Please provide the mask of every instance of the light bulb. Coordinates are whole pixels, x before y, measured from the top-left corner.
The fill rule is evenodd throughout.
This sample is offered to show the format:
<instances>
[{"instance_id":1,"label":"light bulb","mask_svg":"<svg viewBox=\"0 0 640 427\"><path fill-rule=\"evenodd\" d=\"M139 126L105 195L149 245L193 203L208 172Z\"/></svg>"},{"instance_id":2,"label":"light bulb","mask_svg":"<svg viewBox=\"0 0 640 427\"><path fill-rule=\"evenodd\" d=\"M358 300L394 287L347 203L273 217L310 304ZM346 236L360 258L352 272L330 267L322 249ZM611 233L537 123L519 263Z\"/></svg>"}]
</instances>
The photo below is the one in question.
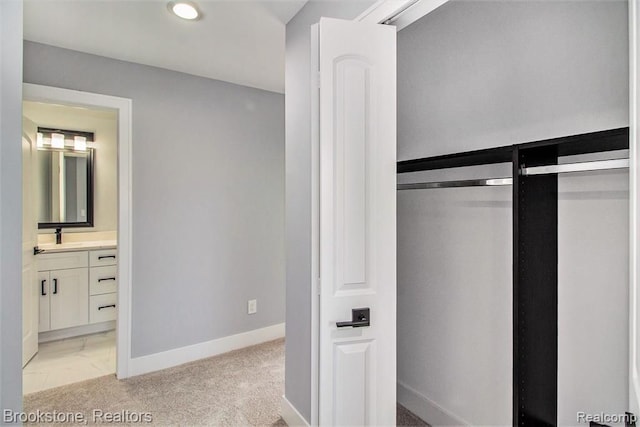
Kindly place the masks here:
<instances>
[{"instance_id":1,"label":"light bulb","mask_svg":"<svg viewBox=\"0 0 640 427\"><path fill-rule=\"evenodd\" d=\"M87 148L86 137L82 136L75 136L74 139L74 150L82 151L86 151Z\"/></svg>"},{"instance_id":2,"label":"light bulb","mask_svg":"<svg viewBox=\"0 0 640 427\"><path fill-rule=\"evenodd\" d=\"M57 148L61 149L64 148L65 140L64 134L55 133L51 133L51 145L53 148Z\"/></svg>"}]
</instances>

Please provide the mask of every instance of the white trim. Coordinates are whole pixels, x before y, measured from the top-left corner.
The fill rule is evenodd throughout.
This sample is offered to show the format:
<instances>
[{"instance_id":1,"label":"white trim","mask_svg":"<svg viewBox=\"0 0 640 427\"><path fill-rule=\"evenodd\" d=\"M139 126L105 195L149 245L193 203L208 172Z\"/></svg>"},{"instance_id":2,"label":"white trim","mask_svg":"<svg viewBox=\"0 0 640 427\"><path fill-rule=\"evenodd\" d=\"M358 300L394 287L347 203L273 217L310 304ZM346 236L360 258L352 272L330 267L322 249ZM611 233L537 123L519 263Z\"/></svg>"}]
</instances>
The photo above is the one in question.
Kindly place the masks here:
<instances>
[{"instance_id":1,"label":"white trim","mask_svg":"<svg viewBox=\"0 0 640 427\"><path fill-rule=\"evenodd\" d=\"M399 403L431 426L467 426L472 424L460 417L452 413L414 389L408 385L398 382L397 385L397 399Z\"/></svg>"},{"instance_id":2,"label":"white trim","mask_svg":"<svg viewBox=\"0 0 640 427\"><path fill-rule=\"evenodd\" d=\"M450 0L379 0L373 5L355 19L356 21L382 23L396 26L397 31L401 30L430 13L449 1Z\"/></svg>"},{"instance_id":3,"label":"white trim","mask_svg":"<svg viewBox=\"0 0 640 427\"><path fill-rule=\"evenodd\" d=\"M284 395L282 397L281 411L280 414L282 418L286 423L289 427L300 426L311 426L298 411Z\"/></svg>"},{"instance_id":4,"label":"white trim","mask_svg":"<svg viewBox=\"0 0 640 427\"><path fill-rule=\"evenodd\" d=\"M119 379L130 377L129 368L131 357L131 321L132 253L132 235L131 231L132 211L132 165L131 161L132 145L132 103L131 99L53 87L23 83L23 99L38 102L58 103L117 111L118 117L118 281L119 285L118 300L118 319L116 324L117 338L117 363L116 374Z\"/></svg>"},{"instance_id":5,"label":"white trim","mask_svg":"<svg viewBox=\"0 0 640 427\"><path fill-rule=\"evenodd\" d=\"M274 340L285 336L285 323L281 323L263 328L216 339L209 341L174 349L139 357L131 358L129 366L129 372L131 376L139 375L164 369L176 366L201 359L214 356L234 350Z\"/></svg>"},{"instance_id":6,"label":"white trim","mask_svg":"<svg viewBox=\"0 0 640 427\"><path fill-rule=\"evenodd\" d=\"M311 425L317 426L319 422L319 336L320 326L319 322L320 296L320 271L319 267L320 241L320 228L319 209L320 185L319 168L320 164L319 131L319 24L315 24L311 28L311 162L310 168L311 172L311 276L311 370Z\"/></svg>"},{"instance_id":7,"label":"white trim","mask_svg":"<svg viewBox=\"0 0 640 427\"><path fill-rule=\"evenodd\" d=\"M640 79L638 67L638 50L639 46L638 33L638 17L639 13L637 0L629 0L629 63L630 67L629 98L630 102L629 109L630 130L629 147L629 170L630 198L629 203L630 233L630 243L629 314L629 378L628 382L629 410L637 415L640 411L640 388L638 358L638 283L639 278L638 269L638 223L640 219L638 207L638 164L639 158L638 143L639 133L638 84Z\"/></svg>"}]
</instances>

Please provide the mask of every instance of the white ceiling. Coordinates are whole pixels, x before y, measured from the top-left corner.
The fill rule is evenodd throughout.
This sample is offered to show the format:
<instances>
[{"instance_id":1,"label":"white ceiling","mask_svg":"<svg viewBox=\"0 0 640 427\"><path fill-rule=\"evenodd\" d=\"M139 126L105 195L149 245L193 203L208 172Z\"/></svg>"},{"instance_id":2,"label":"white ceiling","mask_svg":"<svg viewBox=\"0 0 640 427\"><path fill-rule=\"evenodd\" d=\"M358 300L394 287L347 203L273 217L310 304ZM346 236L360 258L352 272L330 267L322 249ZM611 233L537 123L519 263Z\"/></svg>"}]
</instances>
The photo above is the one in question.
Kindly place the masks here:
<instances>
[{"instance_id":1,"label":"white ceiling","mask_svg":"<svg viewBox=\"0 0 640 427\"><path fill-rule=\"evenodd\" d=\"M118 59L154 66L277 92L284 93L285 25L302 7L308 0L195 0L203 16L197 21L182 20L168 11L167 1L159 0L25 0L24 13L24 38L28 40Z\"/></svg>"}]
</instances>

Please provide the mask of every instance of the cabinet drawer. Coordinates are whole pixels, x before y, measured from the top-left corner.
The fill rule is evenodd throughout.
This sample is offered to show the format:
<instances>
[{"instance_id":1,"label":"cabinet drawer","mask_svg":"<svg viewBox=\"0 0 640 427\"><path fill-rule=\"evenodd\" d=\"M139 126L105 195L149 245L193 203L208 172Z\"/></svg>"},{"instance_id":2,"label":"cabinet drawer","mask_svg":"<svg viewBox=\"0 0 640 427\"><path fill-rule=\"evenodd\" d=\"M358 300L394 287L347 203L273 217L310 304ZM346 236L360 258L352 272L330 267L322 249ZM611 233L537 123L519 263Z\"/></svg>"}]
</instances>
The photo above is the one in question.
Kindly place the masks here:
<instances>
[{"instance_id":1,"label":"cabinet drawer","mask_svg":"<svg viewBox=\"0 0 640 427\"><path fill-rule=\"evenodd\" d=\"M89 311L89 323L96 323L115 320L117 316L117 293L111 293L107 294L90 296Z\"/></svg>"},{"instance_id":2,"label":"cabinet drawer","mask_svg":"<svg viewBox=\"0 0 640 427\"><path fill-rule=\"evenodd\" d=\"M36 256L38 271L45 271L67 269L83 268L88 266L88 251L71 251L73 252L48 253L41 254Z\"/></svg>"},{"instance_id":3,"label":"cabinet drawer","mask_svg":"<svg viewBox=\"0 0 640 427\"><path fill-rule=\"evenodd\" d=\"M110 249L90 251L89 258L89 265L92 267L96 266L117 265L117 248L112 248L114 249Z\"/></svg>"},{"instance_id":4,"label":"cabinet drawer","mask_svg":"<svg viewBox=\"0 0 640 427\"><path fill-rule=\"evenodd\" d=\"M117 268L116 264L111 266L95 267L90 268L89 272L90 288L90 295L96 295L117 292Z\"/></svg>"}]
</instances>

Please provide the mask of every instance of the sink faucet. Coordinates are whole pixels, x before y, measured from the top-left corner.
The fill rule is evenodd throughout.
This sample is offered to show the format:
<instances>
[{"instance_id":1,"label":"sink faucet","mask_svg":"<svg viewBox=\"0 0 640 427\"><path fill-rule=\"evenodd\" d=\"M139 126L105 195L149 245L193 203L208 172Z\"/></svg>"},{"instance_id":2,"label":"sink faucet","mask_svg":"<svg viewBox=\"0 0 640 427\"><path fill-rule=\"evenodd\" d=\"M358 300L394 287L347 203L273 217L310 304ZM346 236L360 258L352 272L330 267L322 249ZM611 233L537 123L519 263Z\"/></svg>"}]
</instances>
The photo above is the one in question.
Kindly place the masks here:
<instances>
[{"instance_id":1,"label":"sink faucet","mask_svg":"<svg viewBox=\"0 0 640 427\"><path fill-rule=\"evenodd\" d=\"M60 228L56 228L55 234L56 236L56 244L61 244L62 242L62 228L58 227Z\"/></svg>"}]
</instances>

